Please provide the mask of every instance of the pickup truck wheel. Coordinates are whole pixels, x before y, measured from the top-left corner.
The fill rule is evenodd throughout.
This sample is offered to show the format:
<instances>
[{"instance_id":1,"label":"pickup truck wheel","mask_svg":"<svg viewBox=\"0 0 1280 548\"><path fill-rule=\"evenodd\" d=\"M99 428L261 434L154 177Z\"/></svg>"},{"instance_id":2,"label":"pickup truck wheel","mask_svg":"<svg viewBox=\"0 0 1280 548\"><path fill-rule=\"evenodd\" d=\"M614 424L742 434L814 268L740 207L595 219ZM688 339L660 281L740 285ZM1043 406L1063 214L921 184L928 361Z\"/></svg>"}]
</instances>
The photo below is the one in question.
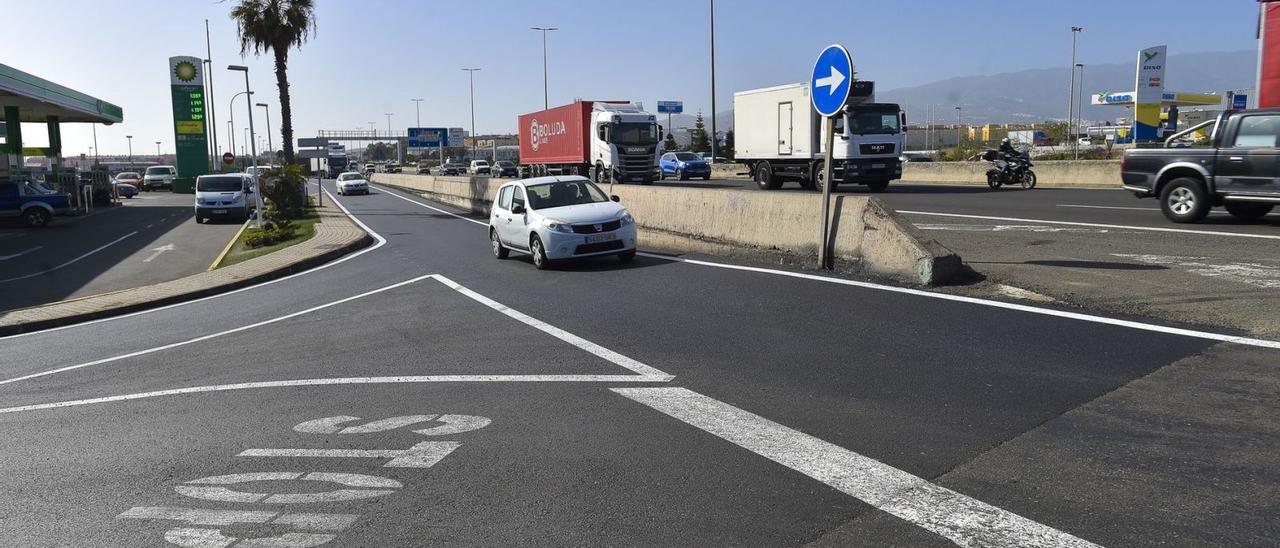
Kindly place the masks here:
<instances>
[{"instance_id":1,"label":"pickup truck wheel","mask_svg":"<svg viewBox=\"0 0 1280 548\"><path fill-rule=\"evenodd\" d=\"M32 227L43 227L49 224L51 216L45 209L38 207L29 207L23 214L23 218L27 226Z\"/></svg>"},{"instance_id":2,"label":"pickup truck wheel","mask_svg":"<svg viewBox=\"0 0 1280 548\"><path fill-rule=\"evenodd\" d=\"M1162 213L1170 220L1176 223L1195 223L1205 219L1211 207L1205 190L1201 182L1196 179L1183 177L1175 179L1167 184L1160 193L1160 202Z\"/></svg>"},{"instance_id":3,"label":"pickup truck wheel","mask_svg":"<svg viewBox=\"0 0 1280 548\"><path fill-rule=\"evenodd\" d=\"M779 187L780 183L774 175L771 165L767 162L760 162L756 167L754 174L754 179L757 185L760 190L773 190Z\"/></svg>"},{"instance_id":4,"label":"pickup truck wheel","mask_svg":"<svg viewBox=\"0 0 1280 548\"><path fill-rule=\"evenodd\" d=\"M1256 220L1270 213L1273 208L1273 204L1235 202L1227 202L1224 206L1227 212L1238 219L1246 221L1251 221Z\"/></svg>"}]
</instances>

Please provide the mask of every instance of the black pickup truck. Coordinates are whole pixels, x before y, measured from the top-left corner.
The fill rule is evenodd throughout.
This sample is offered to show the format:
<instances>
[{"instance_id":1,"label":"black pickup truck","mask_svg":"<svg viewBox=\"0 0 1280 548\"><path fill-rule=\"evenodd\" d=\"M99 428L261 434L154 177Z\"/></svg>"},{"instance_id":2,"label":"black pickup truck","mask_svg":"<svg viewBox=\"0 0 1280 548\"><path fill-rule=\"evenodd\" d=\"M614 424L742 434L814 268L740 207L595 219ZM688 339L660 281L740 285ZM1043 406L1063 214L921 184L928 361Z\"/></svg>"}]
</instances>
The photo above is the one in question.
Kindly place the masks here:
<instances>
[{"instance_id":1,"label":"black pickup truck","mask_svg":"<svg viewBox=\"0 0 1280 548\"><path fill-rule=\"evenodd\" d=\"M1170 137L1163 148L1141 148L1125 151L1121 165L1123 187L1139 197L1158 197L1162 211L1167 218L1178 223L1194 223L1204 219L1212 207L1222 206L1232 215L1243 220L1254 220L1267 215L1280 200L1280 109L1224 111L1217 118L1184 130ZM1208 133L1208 144L1186 146L1184 139Z\"/></svg>"}]
</instances>

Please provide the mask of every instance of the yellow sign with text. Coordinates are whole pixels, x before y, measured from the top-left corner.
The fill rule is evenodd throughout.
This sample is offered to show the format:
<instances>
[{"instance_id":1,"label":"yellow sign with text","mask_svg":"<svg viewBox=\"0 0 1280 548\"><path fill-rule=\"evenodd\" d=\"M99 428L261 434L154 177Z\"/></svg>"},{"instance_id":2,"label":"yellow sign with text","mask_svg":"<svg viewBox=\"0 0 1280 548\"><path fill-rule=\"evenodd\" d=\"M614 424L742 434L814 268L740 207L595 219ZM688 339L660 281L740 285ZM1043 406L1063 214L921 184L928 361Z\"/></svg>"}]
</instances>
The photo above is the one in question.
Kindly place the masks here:
<instances>
[{"instance_id":1,"label":"yellow sign with text","mask_svg":"<svg viewBox=\"0 0 1280 548\"><path fill-rule=\"evenodd\" d=\"M203 135L205 130L204 123L203 121L184 121L180 120L175 122L176 133L181 134Z\"/></svg>"}]
</instances>

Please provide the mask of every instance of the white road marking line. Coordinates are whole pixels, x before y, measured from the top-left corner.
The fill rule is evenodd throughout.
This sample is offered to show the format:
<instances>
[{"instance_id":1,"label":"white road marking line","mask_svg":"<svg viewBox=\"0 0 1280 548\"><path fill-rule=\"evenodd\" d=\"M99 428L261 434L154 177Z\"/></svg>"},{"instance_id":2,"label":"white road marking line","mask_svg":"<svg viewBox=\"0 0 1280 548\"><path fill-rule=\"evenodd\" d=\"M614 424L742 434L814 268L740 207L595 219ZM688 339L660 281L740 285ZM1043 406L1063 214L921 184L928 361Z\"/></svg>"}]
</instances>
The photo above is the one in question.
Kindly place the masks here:
<instances>
[{"instance_id":1,"label":"white road marking line","mask_svg":"<svg viewBox=\"0 0 1280 548\"><path fill-rule=\"evenodd\" d=\"M230 291L196 299L131 313L35 331L0 337L0 341L70 329L152 313L173 308L202 302L260 288L309 274L338 265L378 249L387 243L386 239L371 229L347 210L341 203L334 200L335 205L340 209L355 223L376 240L374 245L304 271ZM326 189L325 193L332 199L332 195Z\"/></svg>"},{"instance_id":2,"label":"white road marking line","mask_svg":"<svg viewBox=\"0 0 1280 548\"><path fill-rule=\"evenodd\" d=\"M45 247L41 245L17 253L12 255L0 256L0 261L8 260L20 257L27 254L34 252Z\"/></svg>"},{"instance_id":3,"label":"white road marking line","mask_svg":"<svg viewBox=\"0 0 1280 548\"><path fill-rule=\"evenodd\" d=\"M890 514L944 537L961 546L1006 547L1094 547L1092 543L932 483L903 471L730 405L683 388L613 388L615 392L808 476Z\"/></svg>"},{"instance_id":4,"label":"white road marking line","mask_svg":"<svg viewBox=\"0 0 1280 548\"><path fill-rule=\"evenodd\" d=\"M1275 341L1163 326L1139 322L1016 304L906 288L765 268L697 260L642 252L638 255L676 262L797 278L875 290L908 294L917 296L1020 311L1025 312L1154 332L1265 348L1280 349L1280 341ZM899 210L900 213L1033 222L1041 223L1092 226L1111 228L1130 228L1142 230L1200 233L1181 229L1134 227L1115 225L1096 225L1092 224L976 216ZM1275 239L1280 239L1280 236L1238 234L1234 233L1206 232L1207 234ZM488 224L450 213L455 216L483 226ZM402 197L406 200L433 209L439 209Z\"/></svg>"},{"instance_id":5,"label":"white road marking line","mask_svg":"<svg viewBox=\"0 0 1280 548\"><path fill-rule=\"evenodd\" d=\"M1159 208L1135 207L1109 206L1086 205L1078 204L1057 204L1058 207L1077 208L1102 209L1121 210L1148 211L1159 211Z\"/></svg>"},{"instance_id":6,"label":"white road marking line","mask_svg":"<svg viewBox=\"0 0 1280 548\"><path fill-rule=\"evenodd\" d=\"M151 249L154 252L142 262L147 263L150 262L165 252L172 251L176 249L175 244L171 243Z\"/></svg>"},{"instance_id":7,"label":"white road marking line","mask_svg":"<svg viewBox=\"0 0 1280 548\"><path fill-rule=\"evenodd\" d=\"M102 364L108 363L179 347L275 323L334 306L408 285L431 277L434 275L424 275L394 284L281 316L247 325L197 337L190 339L146 349L110 357L4 380L0 380L0 385L12 383Z\"/></svg>"},{"instance_id":8,"label":"white road marking line","mask_svg":"<svg viewBox=\"0 0 1280 548\"><path fill-rule=\"evenodd\" d=\"M696 265L762 273L890 292L908 294L922 297L966 303L1102 324L1173 335L1217 341L1264 348L1280 349L1280 341L1261 339L1179 328L1072 312L928 291L794 272L757 267L728 264L648 253L639 253L643 256Z\"/></svg>"},{"instance_id":9,"label":"white road marking line","mask_svg":"<svg viewBox=\"0 0 1280 548\"><path fill-rule=\"evenodd\" d=\"M398 450L332 449L248 449L238 454L239 457L279 457L302 458L391 458L383 467L430 468L461 446L461 442L451 441L424 441L416 444L408 449Z\"/></svg>"},{"instance_id":10,"label":"white road marking line","mask_svg":"<svg viewBox=\"0 0 1280 548\"><path fill-rule=\"evenodd\" d=\"M1202 235L1245 238L1280 240L1280 235L1255 234L1201 230L1135 226L1048 220L992 216L972 215L908 210L897 210L903 214L990 220L1076 226L1158 232Z\"/></svg>"},{"instance_id":11,"label":"white road marking line","mask_svg":"<svg viewBox=\"0 0 1280 548\"><path fill-rule=\"evenodd\" d=\"M99 252L138 233L135 231L127 234L115 240L77 257L71 260L46 270L4 280L0 280L0 284L27 279L47 274L71 265L83 259Z\"/></svg>"},{"instance_id":12,"label":"white road marking line","mask_svg":"<svg viewBox=\"0 0 1280 548\"><path fill-rule=\"evenodd\" d=\"M436 274L435 278L440 282L466 296L523 323L615 364L641 375L650 376L662 376L667 374L655 368L589 341L537 319L524 314L477 293L461 285L442 275Z\"/></svg>"},{"instance_id":13,"label":"white road marking line","mask_svg":"<svg viewBox=\"0 0 1280 548\"><path fill-rule=\"evenodd\" d=\"M174 487L176 493L198 499L225 502L277 504L340 502L388 495L403 487L400 482L386 478L362 474L318 472L260 472L222 475L196 479ZM336 489L322 492L304 493L264 493L240 491L221 486L250 482L267 481L288 481L292 480L329 482L359 489Z\"/></svg>"},{"instance_id":14,"label":"white road marking line","mask_svg":"<svg viewBox=\"0 0 1280 548\"><path fill-rule=\"evenodd\" d=\"M663 383L671 381L675 376L669 375L654 376L625 374L615 375L582 375L572 374L550 375L500 375L439 375L415 376L320 378L254 382L190 387L85 399L26 405L0 409L0 414L4 414L146 399L177 395L272 388L315 386L393 384L527 382L541 383L584 382L623 383Z\"/></svg>"},{"instance_id":15,"label":"white road marking line","mask_svg":"<svg viewBox=\"0 0 1280 548\"><path fill-rule=\"evenodd\" d=\"M943 231L978 232L1020 232L1043 233L1109 233L1109 229L1103 229L1072 227L1061 227L1038 225L988 225L966 224L918 223L913 223L915 227L921 230Z\"/></svg>"},{"instance_id":16,"label":"white road marking line","mask_svg":"<svg viewBox=\"0 0 1280 548\"><path fill-rule=\"evenodd\" d=\"M347 514L285 513L277 511L255 511L196 509L175 507L134 507L120 514L117 518L143 519L156 519L184 521L192 525L227 526L239 523L275 523L292 525L303 529L340 531L349 527L358 520L359 515Z\"/></svg>"},{"instance_id":17,"label":"white road marking line","mask_svg":"<svg viewBox=\"0 0 1280 548\"><path fill-rule=\"evenodd\" d=\"M488 227L488 223L474 219L435 207L403 196L396 192L386 188L379 186L378 189L384 191L384 193L400 199L420 206L429 209L452 216L459 219L483 226Z\"/></svg>"}]
</instances>

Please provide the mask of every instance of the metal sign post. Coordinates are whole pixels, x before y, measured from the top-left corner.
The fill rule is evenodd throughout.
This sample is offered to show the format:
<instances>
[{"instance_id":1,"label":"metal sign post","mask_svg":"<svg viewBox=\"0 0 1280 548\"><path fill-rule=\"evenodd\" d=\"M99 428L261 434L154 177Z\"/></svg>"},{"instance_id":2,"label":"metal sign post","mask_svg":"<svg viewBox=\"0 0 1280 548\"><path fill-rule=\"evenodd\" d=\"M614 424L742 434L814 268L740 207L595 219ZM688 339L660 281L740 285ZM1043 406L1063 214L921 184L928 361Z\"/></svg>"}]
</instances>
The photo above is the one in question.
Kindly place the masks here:
<instances>
[{"instance_id":1,"label":"metal sign post","mask_svg":"<svg viewBox=\"0 0 1280 548\"><path fill-rule=\"evenodd\" d=\"M810 79L810 94L814 110L825 118L826 125L824 142L825 146L818 249L819 268L827 269L831 267L829 226L830 204L830 192L833 173L833 157L835 116L841 116L849 97L853 72L852 60L847 50L842 45L830 45L822 51L815 62Z\"/></svg>"}]
</instances>

